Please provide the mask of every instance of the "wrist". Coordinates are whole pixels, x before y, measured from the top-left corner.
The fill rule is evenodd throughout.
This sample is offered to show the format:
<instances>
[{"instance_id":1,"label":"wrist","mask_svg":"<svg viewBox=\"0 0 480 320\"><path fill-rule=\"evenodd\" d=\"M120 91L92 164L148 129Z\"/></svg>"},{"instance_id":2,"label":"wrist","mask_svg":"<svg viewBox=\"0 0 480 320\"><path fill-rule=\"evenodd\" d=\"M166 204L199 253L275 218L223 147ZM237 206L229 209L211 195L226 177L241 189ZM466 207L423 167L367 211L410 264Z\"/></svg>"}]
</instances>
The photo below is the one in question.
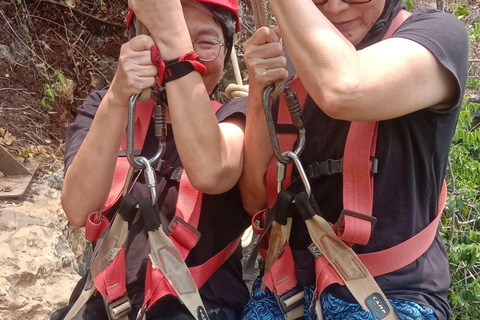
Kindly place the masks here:
<instances>
[{"instance_id":1,"label":"wrist","mask_svg":"<svg viewBox=\"0 0 480 320\"><path fill-rule=\"evenodd\" d=\"M125 96L125 95L115 91L111 87L107 92L105 96L102 101L105 101L105 105L110 109L114 110L117 112L122 112L122 110L126 114L128 110L129 98L130 97Z\"/></svg>"}]
</instances>

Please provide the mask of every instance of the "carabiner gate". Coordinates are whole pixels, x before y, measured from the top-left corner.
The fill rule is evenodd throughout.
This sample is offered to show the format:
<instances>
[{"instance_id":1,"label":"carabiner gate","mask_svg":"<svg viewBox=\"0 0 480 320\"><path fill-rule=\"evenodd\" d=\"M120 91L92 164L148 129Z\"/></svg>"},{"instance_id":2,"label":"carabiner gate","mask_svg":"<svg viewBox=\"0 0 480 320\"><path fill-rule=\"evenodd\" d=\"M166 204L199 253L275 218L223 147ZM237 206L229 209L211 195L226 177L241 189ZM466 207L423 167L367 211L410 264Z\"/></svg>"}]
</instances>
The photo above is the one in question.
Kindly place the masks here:
<instances>
[{"instance_id":1,"label":"carabiner gate","mask_svg":"<svg viewBox=\"0 0 480 320\"><path fill-rule=\"evenodd\" d=\"M155 100L154 115L155 129L155 133L159 142L157 151L151 159L148 159L142 156L135 158L134 153L135 114L136 104L139 94L130 96L129 103L127 129L127 158L132 168L139 170L144 170L145 180L150 190L153 205L155 205L157 198L155 186L156 186L156 178L155 173L152 167L163 155L165 151L167 130L166 121L166 97L164 89L160 91L152 91L152 94ZM129 172L129 176L133 176L133 172ZM161 100L161 101L158 105L157 100ZM164 99L162 101L162 94Z\"/></svg>"},{"instance_id":2,"label":"carabiner gate","mask_svg":"<svg viewBox=\"0 0 480 320\"><path fill-rule=\"evenodd\" d=\"M293 151L297 156L301 154L305 146L305 135L304 120L299 102L296 93L291 90L288 85L284 85L285 98L292 120L294 126L298 128L299 132L298 143L295 151ZM275 87L274 83L265 88L263 92L263 105L267 124L275 156L280 163L284 164L288 164L295 161L291 158L283 155L279 144L275 127L275 124L273 120L270 101L270 96Z\"/></svg>"}]
</instances>

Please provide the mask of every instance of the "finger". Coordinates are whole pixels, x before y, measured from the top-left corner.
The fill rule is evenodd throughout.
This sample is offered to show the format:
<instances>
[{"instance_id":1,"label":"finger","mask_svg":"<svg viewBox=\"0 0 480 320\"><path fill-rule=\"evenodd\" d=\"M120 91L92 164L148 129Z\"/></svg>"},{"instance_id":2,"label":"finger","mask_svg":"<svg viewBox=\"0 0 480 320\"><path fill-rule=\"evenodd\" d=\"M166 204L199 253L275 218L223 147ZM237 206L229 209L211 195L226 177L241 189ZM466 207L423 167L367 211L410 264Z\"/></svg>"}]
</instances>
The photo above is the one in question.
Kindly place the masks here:
<instances>
[{"instance_id":1,"label":"finger","mask_svg":"<svg viewBox=\"0 0 480 320\"><path fill-rule=\"evenodd\" d=\"M282 34L280 29L279 26L276 26L272 29L278 37L280 39L282 38Z\"/></svg>"},{"instance_id":2,"label":"finger","mask_svg":"<svg viewBox=\"0 0 480 320\"><path fill-rule=\"evenodd\" d=\"M134 70L135 74L138 77L154 77L158 75L158 72L156 67L152 65L148 66L140 66Z\"/></svg>"},{"instance_id":3,"label":"finger","mask_svg":"<svg viewBox=\"0 0 480 320\"><path fill-rule=\"evenodd\" d=\"M151 50L152 47L155 43L153 39L150 36L146 35L138 35L130 40L129 42L130 46L133 51L142 51Z\"/></svg>"},{"instance_id":4,"label":"finger","mask_svg":"<svg viewBox=\"0 0 480 320\"><path fill-rule=\"evenodd\" d=\"M259 70L256 72L255 79L258 84L262 87L265 87L277 81L281 80L281 81L285 80L288 76L288 71L284 68L276 68L274 69L270 69L261 71Z\"/></svg>"},{"instance_id":5,"label":"finger","mask_svg":"<svg viewBox=\"0 0 480 320\"><path fill-rule=\"evenodd\" d=\"M281 57L276 57L267 59L263 59L257 62L257 63L256 67L260 69L262 69L261 68L269 70L267 69L285 68L286 66L286 58L283 56L279 56Z\"/></svg>"},{"instance_id":6,"label":"finger","mask_svg":"<svg viewBox=\"0 0 480 320\"><path fill-rule=\"evenodd\" d=\"M271 29L266 27L264 27L257 29L257 30L252 36L252 40L254 44L259 45L266 43L277 42L281 41L280 40L280 39L276 33Z\"/></svg>"},{"instance_id":7,"label":"finger","mask_svg":"<svg viewBox=\"0 0 480 320\"><path fill-rule=\"evenodd\" d=\"M246 54L254 56L259 58L264 59L279 57L284 56L283 46L279 43L267 43L260 46L258 46L254 48L253 47L251 51L244 53Z\"/></svg>"}]
</instances>

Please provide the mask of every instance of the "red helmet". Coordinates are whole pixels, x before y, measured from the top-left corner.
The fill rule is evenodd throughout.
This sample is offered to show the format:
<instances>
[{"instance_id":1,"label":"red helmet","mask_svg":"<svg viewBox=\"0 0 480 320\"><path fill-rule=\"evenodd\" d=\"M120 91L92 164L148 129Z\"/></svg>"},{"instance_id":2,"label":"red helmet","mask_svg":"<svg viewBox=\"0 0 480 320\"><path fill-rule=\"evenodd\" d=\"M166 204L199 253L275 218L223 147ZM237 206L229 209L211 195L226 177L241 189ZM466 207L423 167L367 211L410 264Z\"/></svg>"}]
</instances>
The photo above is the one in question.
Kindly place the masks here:
<instances>
[{"instance_id":1,"label":"red helmet","mask_svg":"<svg viewBox=\"0 0 480 320\"><path fill-rule=\"evenodd\" d=\"M185 1L194 1L206 3L215 5L220 6L232 12L237 20L235 33L236 32L240 31L239 7L238 1L236 0L182 0ZM127 28L129 25L133 15L133 11L129 8L128 7L129 13L126 22Z\"/></svg>"},{"instance_id":2,"label":"red helmet","mask_svg":"<svg viewBox=\"0 0 480 320\"><path fill-rule=\"evenodd\" d=\"M215 5L220 6L231 11L235 15L237 22L236 28L235 32L238 32L240 29L239 9L239 5L237 0L188 0L190 1L194 1L212 4Z\"/></svg>"}]
</instances>

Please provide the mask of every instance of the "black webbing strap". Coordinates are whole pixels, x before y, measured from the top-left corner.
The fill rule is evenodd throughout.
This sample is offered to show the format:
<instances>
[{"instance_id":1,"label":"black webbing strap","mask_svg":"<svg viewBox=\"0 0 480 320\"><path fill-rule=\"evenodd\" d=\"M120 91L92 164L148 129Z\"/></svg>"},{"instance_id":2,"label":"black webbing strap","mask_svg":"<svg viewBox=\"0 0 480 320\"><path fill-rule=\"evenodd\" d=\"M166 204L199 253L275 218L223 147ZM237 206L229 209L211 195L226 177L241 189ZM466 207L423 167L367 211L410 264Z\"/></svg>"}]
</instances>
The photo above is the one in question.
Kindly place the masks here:
<instances>
[{"instance_id":1,"label":"black webbing strap","mask_svg":"<svg viewBox=\"0 0 480 320\"><path fill-rule=\"evenodd\" d=\"M127 193L122 199L119 207L117 211L122 217L123 220L128 222L132 222L135 216L136 212L136 207L138 203L138 201L132 194L128 193Z\"/></svg>"},{"instance_id":2,"label":"black webbing strap","mask_svg":"<svg viewBox=\"0 0 480 320\"><path fill-rule=\"evenodd\" d=\"M313 194L312 193L309 199L308 197L307 192L303 191L298 193L295 196L295 205L303 219L305 221L315 216L316 215L322 216L319 208L317 203L314 198Z\"/></svg>"},{"instance_id":3,"label":"black webbing strap","mask_svg":"<svg viewBox=\"0 0 480 320\"><path fill-rule=\"evenodd\" d=\"M243 277L244 280L255 280L255 264L256 258L259 252L260 246L271 226L274 220L282 225L286 225L287 218L292 215L292 202L296 194L305 190L305 189L302 179L299 177L294 180L291 183L286 189L282 189L277 198L277 200L271 210L267 210L267 213L263 233L259 238L244 268ZM336 173L341 173L343 168L343 159L337 160L332 160L331 159L321 162L316 162L310 165L306 171L308 179L312 183L321 177L335 174ZM318 206L312 196L312 200L318 208ZM279 215L277 219L277 214Z\"/></svg>"},{"instance_id":4,"label":"black webbing strap","mask_svg":"<svg viewBox=\"0 0 480 320\"><path fill-rule=\"evenodd\" d=\"M169 64L167 63L166 68L164 73L163 84L167 84L166 83L180 78L187 75L192 72L195 71L195 66L189 61L180 61L173 63Z\"/></svg>"},{"instance_id":5,"label":"black webbing strap","mask_svg":"<svg viewBox=\"0 0 480 320\"><path fill-rule=\"evenodd\" d=\"M147 199L142 199L139 203L140 212L141 212L145 227L146 227L147 231L153 231L158 230L161 224L160 219L157 213L158 213L158 203L154 206L152 206L152 199L150 198L145 198Z\"/></svg>"}]
</instances>

